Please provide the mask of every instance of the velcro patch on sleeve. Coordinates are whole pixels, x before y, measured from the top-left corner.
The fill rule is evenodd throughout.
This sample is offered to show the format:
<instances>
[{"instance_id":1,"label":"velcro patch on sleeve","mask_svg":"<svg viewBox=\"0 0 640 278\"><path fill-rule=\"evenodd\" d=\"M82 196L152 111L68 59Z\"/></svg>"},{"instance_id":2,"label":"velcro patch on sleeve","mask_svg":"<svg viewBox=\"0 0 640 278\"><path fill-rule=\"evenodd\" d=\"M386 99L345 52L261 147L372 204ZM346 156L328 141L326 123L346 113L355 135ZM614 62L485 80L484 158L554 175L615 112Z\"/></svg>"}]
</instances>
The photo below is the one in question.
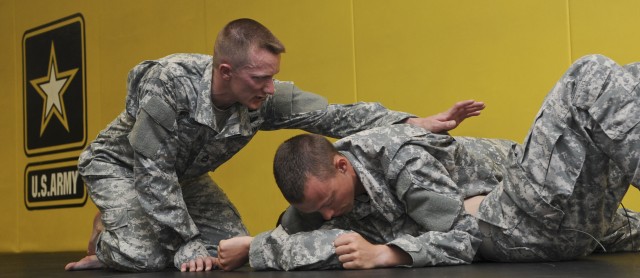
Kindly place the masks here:
<instances>
[{"instance_id":1,"label":"velcro patch on sleeve","mask_svg":"<svg viewBox=\"0 0 640 278\"><path fill-rule=\"evenodd\" d=\"M135 150L148 158L156 158L157 152L161 148L162 143L173 129L175 118L175 113L173 109L163 101L157 98L151 98L142 108L139 112L135 123L128 138L130 143Z\"/></svg>"},{"instance_id":2,"label":"velcro patch on sleeve","mask_svg":"<svg viewBox=\"0 0 640 278\"><path fill-rule=\"evenodd\" d=\"M461 206L461 202L450 197L426 190L415 190L406 196L407 212L417 223L431 231L436 231L447 232L452 226L454 221L458 215Z\"/></svg>"}]
</instances>

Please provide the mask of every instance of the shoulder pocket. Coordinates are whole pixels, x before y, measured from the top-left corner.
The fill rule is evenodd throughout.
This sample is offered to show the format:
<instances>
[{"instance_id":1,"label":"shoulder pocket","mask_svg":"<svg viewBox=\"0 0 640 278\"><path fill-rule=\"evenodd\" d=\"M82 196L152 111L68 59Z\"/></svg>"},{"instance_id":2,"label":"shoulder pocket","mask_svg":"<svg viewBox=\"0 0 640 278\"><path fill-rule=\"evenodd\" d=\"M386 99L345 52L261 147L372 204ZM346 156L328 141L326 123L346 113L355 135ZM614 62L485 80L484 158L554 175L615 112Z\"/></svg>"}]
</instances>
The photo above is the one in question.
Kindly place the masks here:
<instances>
[{"instance_id":1,"label":"shoulder pocket","mask_svg":"<svg viewBox=\"0 0 640 278\"><path fill-rule=\"evenodd\" d=\"M161 146L161 142L168 137L170 131L173 131L173 127L175 122L175 111L167 104L158 98L154 97L149 100L141 109L138 114L136 121L129 135L129 141L133 148L138 152L149 158L155 158L157 153Z\"/></svg>"}]
</instances>

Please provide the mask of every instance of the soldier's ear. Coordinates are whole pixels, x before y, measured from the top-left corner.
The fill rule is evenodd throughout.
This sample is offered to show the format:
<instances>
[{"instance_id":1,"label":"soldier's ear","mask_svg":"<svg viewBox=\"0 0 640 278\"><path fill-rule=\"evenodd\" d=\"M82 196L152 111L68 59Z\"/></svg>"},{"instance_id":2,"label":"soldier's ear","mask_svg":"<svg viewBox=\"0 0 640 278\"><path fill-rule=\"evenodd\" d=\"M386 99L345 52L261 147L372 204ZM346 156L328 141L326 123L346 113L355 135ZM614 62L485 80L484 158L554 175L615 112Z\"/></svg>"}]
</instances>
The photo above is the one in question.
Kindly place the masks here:
<instances>
[{"instance_id":1,"label":"soldier's ear","mask_svg":"<svg viewBox=\"0 0 640 278\"><path fill-rule=\"evenodd\" d=\"M232 75L232 66L229 64L223 63L218 66L218 69L220 73L223 80L230 80L230 79Z\"/></svg>"},{"instance_id":2,"label":"soldier's ear","mask_svg":"<svg viewBox=\"0 0 640 278\"><path fill-rule=\"evenodd\" d=\"M346 173L348 164L346 157L340 155L336 155L334 158L334 165L337 171L341 173Z\"/></svg>"}]
</instances>

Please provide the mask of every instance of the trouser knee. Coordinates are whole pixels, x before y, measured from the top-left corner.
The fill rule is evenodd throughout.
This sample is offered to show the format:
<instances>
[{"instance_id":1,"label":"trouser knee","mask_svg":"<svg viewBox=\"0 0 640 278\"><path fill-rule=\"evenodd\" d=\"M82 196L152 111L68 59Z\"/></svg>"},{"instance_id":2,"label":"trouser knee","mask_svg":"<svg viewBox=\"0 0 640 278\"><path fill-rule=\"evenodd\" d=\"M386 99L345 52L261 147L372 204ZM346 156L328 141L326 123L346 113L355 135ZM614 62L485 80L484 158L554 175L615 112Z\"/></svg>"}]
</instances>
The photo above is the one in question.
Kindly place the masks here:
<instances>
[{"instance_id":1,"label":"trouser knee","mask_svg":"<svg viewBox=\"0 0 640 278\"><path fill-rule=\"evenodd\" d=\"M113 243L119 241L112 234L103 232L100 239L97 244L96 253L99 260L109 268L122 271L136 272L157 271L164 269L172 263L172 258L156 246L148 246L146 249L141 246L134 248L125 247L121 245L114 245Z\"/></svg>"},{"instance_id":2,"label":"trouser knee","mask_svg":"<svg viewBox=\"0 0 640 278\"><path fill-rule=\"evenodd\" d=\"M621 68L615 61L605 56L597 54L593 54L584 56L576 60L570 67L565 74L573 77L577 80L588 80L598 78L606 79L608 74L610 73L613 68Z\"/></svg>"},{"instance_id":3,"label":"trouser knee","mask_svg":"<svg viewBox=\"0 0 640 278\"><path fill-rule=\"evenodd\" d=\"M590 55L580 59L573 65L567 75L575 77L574 81L569 78L569 83L573 82L573 87L565 99L570 99L574 109L573 118L578 120L582 126L589 130L593 141L612 159L620 166L629 177L631 183L637 186L640 181L640 165L638 161L640 154L640 108L639 64L633 64L622 67L610 59L601 55Z\"/></svg>"},{"instance_id":4,"label":"trouser knee","mask_svg":"<svg viewBox=\"0 0 640 278\"><path fill-rule=\"evenodd\" d=\"M166 247L173 243L165 242L161 242L139 207L133 206L134 207L117 208L102 211L102 219L104 226L104 230L101 234L96 247L96 253L99 259L109 267L115 269L125 271L157 271L165 268L173 263L173 257Z\"/></svg>"},{"instance_id":5,"label":"trouser knee","mask_svg":"<svg viewBox=\"0 0 640 278\"><path fill-rule=\"evenodd\" d=\"M638 78L633 74L610 59L601 55L590 55L577 60L566 73L547 97L543 109L552 111L563 121L575 122L578 126L589 129L600 128L612 141L620 141L629 139L629 133L637 134L637 127L640 120L640 91ZM635 139L634 135L630 139Z\"/></svg>"}]
</instances>

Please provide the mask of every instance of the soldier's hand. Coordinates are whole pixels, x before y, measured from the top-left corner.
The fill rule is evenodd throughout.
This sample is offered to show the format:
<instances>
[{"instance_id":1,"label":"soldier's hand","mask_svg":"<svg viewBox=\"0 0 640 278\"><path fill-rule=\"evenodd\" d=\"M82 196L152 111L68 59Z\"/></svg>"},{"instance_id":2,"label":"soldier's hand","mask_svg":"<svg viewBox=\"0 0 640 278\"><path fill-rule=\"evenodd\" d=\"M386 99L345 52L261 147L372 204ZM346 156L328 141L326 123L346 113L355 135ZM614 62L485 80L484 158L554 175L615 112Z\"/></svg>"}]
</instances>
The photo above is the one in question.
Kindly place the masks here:
<instances>
[{"instance_id":1,"label":"soldier's hand","mask_svg":"<svg viewBox=\"0 0 640 278\"><path fill-rule=\"evenodd\" d=\"M421 127L435 133L449 131L459 126L461 122L470 117L478 116L485 107L485 103L472 100L468 100L464 101L461 101L453 105L449 110L424 118L410 118L405 121L406 123Z\"/></svg>"},{"instance_id":2,"label":"soldier's hand","mask_svg":"<svg viewBox=\"0 0 640 278\"><path fill-rule=\"evenodd\" d=\"M180 270L182 272L195 272L210 271L215 268L213 267L218 265L217 260L217 258L209 256L205 257L199 257L195 259L188 262L182 264Z\"/></svg>"},{"instance_id":3,"label":"soldier's hand","mask_svg":"<svg viewBox=\"0 0 640 278\"><path fill-rule=\"evenodd\" d=\"M242 237L237 237L226 240L221 240L218 246L218 264L221 269L226 271L230 271L240 267L247 263L249 260L249 255L250 245L254 237L246 236Z\"/></svg>"},{"instance_id":4,"label":"soldier's hand","mask_svg":"<svg viewBox=\"0 0 640 278\"><path fill-rule=\"evenodd\" d=\"M411 264L412 260L409 254L394 246L380 245L376 245L372 244L365 239L358 233L347 233L337 237L334 243L339 260L345 269L366 269L386 267L391 267L399 265L407 265Z\"/></svg>"}]
</instances>

